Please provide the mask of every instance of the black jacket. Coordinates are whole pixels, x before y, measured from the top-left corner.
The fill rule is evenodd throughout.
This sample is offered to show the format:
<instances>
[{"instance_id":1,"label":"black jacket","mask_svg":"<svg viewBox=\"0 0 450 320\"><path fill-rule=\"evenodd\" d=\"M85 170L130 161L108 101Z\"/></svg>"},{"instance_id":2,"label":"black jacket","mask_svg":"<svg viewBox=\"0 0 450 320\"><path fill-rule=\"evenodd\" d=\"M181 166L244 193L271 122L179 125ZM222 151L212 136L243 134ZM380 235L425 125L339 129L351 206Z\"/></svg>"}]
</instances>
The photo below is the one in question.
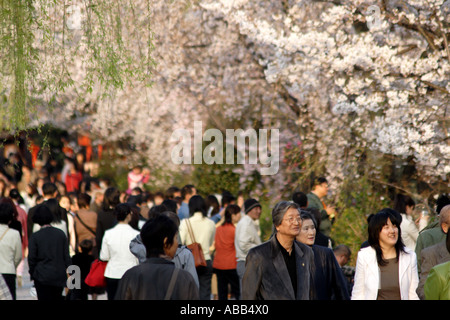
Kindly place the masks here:
<instances>
[{"instance_id":1,"label":"black jacket","mask_svg":"<svg viewBox=\"0 0 450 320\"><path fill-rule=\"evenodd\" d=\"M297 277L297 296L295 296L288 270L281 251L278 245L274 235L271 239L264 243L251 249L248 254L246 260L245 272L242 281L242 296L243 300L310 300L314 294L310 291L314 288L311 283L312 279L312 270L314 267L314 259L313 252L311 248L299 242L294 241L295 248Z\"/></svg>"},{"instance_id":2,"label":"black jacket","mask_svg":"<svg viewBox=\"0 0 450 320\"><path fill-rule=\"evenodd\" d=\"M99 256L101 251L102 241L105 231L113 227L117 224L117 220L113 212L113 210L103 210L103 209L98 212L97 216L96 237L97 256Z\"/></svg>"},{"instance_id":3,"label":"black jacket","mask_svg":"<svg viewBox=\"0 0 450 320\"><path fill-rule=\"evenodd\" d=\"M119 283L115 299L118 300L163 300L165 296L175 267L174 263L163 258L148 258L146 261L126 271ZM172 293L171 300L199 300L199 290L191 274L185 270L179 269L179 271L174 288Z\"/></svg>"},{"instance_id":4,"label":"black jacket","mask_svg":"<svg viewBox=\"0 0 450 320\"><path fill-rule=\"evenodd\" d=\"M314 255L315 266L313 274L314 274L314 300L350 300L350 299L347 287L347 282L332 250L323 246L313 245L312 248Z\"/></svg>"},{"instance_id":5,"label":"black jacket","mask_svg":"<svg viewBox=\"0 0 450 320\"><path fill-rule=\"evenodd\" d=\"M30 237L28 258L29 270L31 280L37 281L45 285L58 286L63 287L66 285L67 277L66 269L71 265L71 259L69 253L69 249L67 237L62 230L49 226L50 227L45 227L34 233Z\"/></svg>"}]
</instances>

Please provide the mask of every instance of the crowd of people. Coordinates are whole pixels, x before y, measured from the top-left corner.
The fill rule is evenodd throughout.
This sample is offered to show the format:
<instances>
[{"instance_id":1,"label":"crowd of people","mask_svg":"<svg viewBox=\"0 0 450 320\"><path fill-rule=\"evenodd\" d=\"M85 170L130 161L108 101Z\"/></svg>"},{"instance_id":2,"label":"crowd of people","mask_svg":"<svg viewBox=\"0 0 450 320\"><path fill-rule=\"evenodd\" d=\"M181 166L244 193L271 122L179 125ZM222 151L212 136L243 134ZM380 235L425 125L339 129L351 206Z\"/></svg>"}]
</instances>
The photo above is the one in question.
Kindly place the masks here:
<instances>
[{"instance_id":1,"label":"crowd of people","mask_svg":"<svg viewBox=\"0 0 450 320\"><path fill-rule=\"evenodd\" d=\"M137 166L129 172L127 190L121 190L105 181L91 178L76 159L68 158L62 171L55 173L53 166L34 168L24 166L19 180L2 175L0 182L0 299L16 299L17 286L22 286L24 264L28 263L29 273L39 300L82 300L93 299L105 292L109 300L171 299L192 300L262 299L283 300L377 300L450 299L448 274L450 267L450 199L444 194L438 200L436 209L437 221L430 223L426 215L413 218L415 203L409 196L397 195L393 208L386 208L368 216L368 238L358 253L355 267L347 266L352 253L347 245L335 243L331 236L331 228L337 214L336 209L324 202L328 191L328 181L323 177L316 179L310 191L293 193L291 198L278 202L271 210L273 228L269 239L262 239L259 221L263 208L258 199L247 198L225 191L221 194L199 195L194 185L170 186L164 191L152 193L145 190L145 183L149 181L150 170ZM95 260L105 262L105 285L92 287L84 282ZM68 268L75 264L81 271L81 288L67 288ZM190 247L198 243L204 264L197 264L197 252Z\"/></svg>"}]
</instances>

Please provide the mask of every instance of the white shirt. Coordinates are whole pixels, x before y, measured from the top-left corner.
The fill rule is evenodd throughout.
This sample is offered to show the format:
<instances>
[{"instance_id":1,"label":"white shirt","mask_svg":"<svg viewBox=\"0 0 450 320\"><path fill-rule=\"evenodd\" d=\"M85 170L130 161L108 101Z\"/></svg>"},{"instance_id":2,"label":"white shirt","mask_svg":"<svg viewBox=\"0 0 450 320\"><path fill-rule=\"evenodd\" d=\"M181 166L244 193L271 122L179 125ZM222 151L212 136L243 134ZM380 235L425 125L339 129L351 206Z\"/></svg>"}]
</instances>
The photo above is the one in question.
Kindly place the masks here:
<instances>
[{"instance_id":1,"label":"white shirt","mask_svg":"<svg viewBox=\"0 0 450 320\"><path fill-rule=\"evenodd\" d=\"M380 271L377 260L375 249L369 246L360 250L358 253L353 287L351 299L354 300L376 300L378 295L378 290L380 286ZM399 283L401 298L403 300L419 300L416 290L418 286L419 280L417 268L417 260L415 252L406 247L404 252L400 252L399 261Z\"/></svg>"},{"instance_id":2,"label":"white shirt","mask_svg":"<svg viewBox=\"0 0 450 320\"><path fill-rule=\"evenodd\" d=\"M235 234L235 240L236 256L238 261L245 261L247 255L250 249L262 243L259 234L259 227L255 221L247 215L244 215L239 221L236 227Z\"/></svg>"},{"instance_id":3,"label":"white shirt","mask_svg":"<svg viewBox=\"0 0 450 320\"><path fill-rule=\"evenodd\" d=\"M180 239L183 245L188 245L194 242L193 241L190 236L186 220L190 220L189 221L191 225L195 240L201 244L203 253L206 260L211 260L210 249L214 241L215 234L216 228L215 224L212 220L208 218L203 216L202 212L196 212L193 216L187 219L183 219L180 224L179 231Z\"/></svg>"},{"instance_id":4,"label":"white shirt","mask_svg":"<svg viewBox=\"0 0 450 320\"><path fill-rule=\"evenodd\" d=\"M4 235L0 242L0 274L16 274L16 269L20 262L22 258L22 244L20 234L17 230L9 228L6 224L0 224L0 237Z\"/></svg>"},{"instance_id":5,"label":"white shirt","mask_svg":"<svg viewBox=\"0 0 450 320\"><path fill-rule=\"evenodd\" d=\"M402 221L400 226L401 230L401 234L402 240L406 247L412 250L415 250L417 239L420 231L427 225L427 221L424 219L419 219L419 227L417 227L411 216L406 214L402 213Z\"/></svg>"},{"instance_id":6,"label":"white shirt","mask_svg":"<svg viewBox=\"0 0 450 320\"><path fill-rule=\"evenodd\" d=\"M129 248L131 240L132 240L140 233L127 224L118 223L116 226L106 231L103 238L101 250L99 258L103 261L108 261L105 271L104 276L113 279L120 279L127 270L135 266L139 263L137 258L132 254Z\"/></svg>"}]
</instances>

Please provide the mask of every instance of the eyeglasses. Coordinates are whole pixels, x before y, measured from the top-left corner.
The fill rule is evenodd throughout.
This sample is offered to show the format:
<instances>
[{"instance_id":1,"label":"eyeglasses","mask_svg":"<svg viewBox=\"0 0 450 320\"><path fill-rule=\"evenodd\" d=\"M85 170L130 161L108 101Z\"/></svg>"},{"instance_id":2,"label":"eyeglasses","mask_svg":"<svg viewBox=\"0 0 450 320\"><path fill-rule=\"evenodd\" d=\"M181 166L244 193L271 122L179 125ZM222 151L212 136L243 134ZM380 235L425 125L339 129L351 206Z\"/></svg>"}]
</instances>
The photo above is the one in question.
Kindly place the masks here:
<instances>
[{"instance_id":1,"label":"eyeglasses","mask_svg":"<svg viewBox=\"0 0 450 320\"><path fill-rule=\"evenodd\" d=\"M290 223L288 224L293 224L294 222L295 221L300 224L301 224L301 220L302 221L300 217L290 217L282 220L287 221Z\"/></svg>"}]
</instances>

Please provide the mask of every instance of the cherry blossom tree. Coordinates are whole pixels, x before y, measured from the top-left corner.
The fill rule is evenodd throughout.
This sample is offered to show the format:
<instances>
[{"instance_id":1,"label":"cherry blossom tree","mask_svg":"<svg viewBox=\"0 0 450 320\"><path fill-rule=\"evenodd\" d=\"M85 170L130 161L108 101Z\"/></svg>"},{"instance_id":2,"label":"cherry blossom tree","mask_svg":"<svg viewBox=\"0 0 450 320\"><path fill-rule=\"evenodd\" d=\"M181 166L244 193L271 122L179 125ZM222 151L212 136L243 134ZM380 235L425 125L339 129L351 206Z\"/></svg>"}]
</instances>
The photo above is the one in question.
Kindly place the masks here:
<instances>
[{"instance_id":1,"label":"cherry blossom tree","mask_svg":"<svg viewBox=\"0 0 450 320\"><path fill-rule=\"evenodd\" d=\"M53 74L55 69L67 76L63 92L50 89L35 97L43 103L32 124L47 121L76 130L87 130L104 141L127 139L134 145L133 154L126 154L130 162L144 157L152 168L171 174L191 171L191 166L173 165L169 153L174 144L170 137L174 129L183 128L193 131L194 120L202 120L206 128L280 129L283 166L275 176L260 176L259 192L286 197L293 187L317 173L327 176L336 195L345 180L366 176L374 183L390 185L424 199L448 186L450 167L449 123L450 61L448 38L450 22L450 2L441 0L378 1L374 0L340 1L291 0L269 1L258 0L122 1L115 5L105 0L104 7L119 13L121 24L114 20L104 22L121 29L122 42L111 43L113 38L102 39L101 24L89 6L81 6L81 25L98 27L67 30L64 35L72 45L61 46L66 51L46 54L42 74ZM99 69L95 61L81 58L89 52L87 30L98 40L104 49L98 57L107 61L109 68ZM127 57L137 57L133 70L140 70L144 72L125 73L130 81L118 81L114 67L125 63L115 63L113 57L125 62ZM254 165L235 165L233 170L241 176L240 182L243 188L260 168ZM396 171L412 167L415 177L405 174L393 182L385 172L392 172L392 163ZM54 105L49 113L48 100ZM418 188L419 183L426 184L427 188ZM115 50L124 54L116 56Z\"/></svg>"}]
</instances>

